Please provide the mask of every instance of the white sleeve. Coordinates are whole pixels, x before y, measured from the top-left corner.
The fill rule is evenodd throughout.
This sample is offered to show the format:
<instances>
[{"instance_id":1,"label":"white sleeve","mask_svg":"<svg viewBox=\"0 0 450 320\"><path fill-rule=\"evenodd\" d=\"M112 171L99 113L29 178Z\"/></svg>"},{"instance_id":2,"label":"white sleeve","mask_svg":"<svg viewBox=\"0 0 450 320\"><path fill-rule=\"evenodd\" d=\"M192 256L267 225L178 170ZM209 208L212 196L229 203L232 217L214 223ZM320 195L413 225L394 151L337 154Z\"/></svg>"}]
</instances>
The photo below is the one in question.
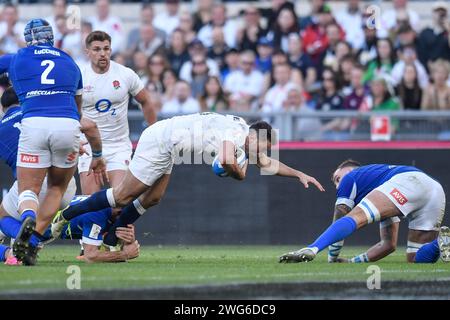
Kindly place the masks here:
<instances>
[{"instance_id":1,"label":"white sleeve","mask_svg":"<svg viewBox=\"0 0 450 320\"><path fill-rule=\"evenodd\" d=\"M132 70L128 68L127 67L129 74L128 78L129 80L129 92L133 97L137 95L143 88L144 90L144 86L141 80L137 74Z\"/></svg>"}]
</instances>

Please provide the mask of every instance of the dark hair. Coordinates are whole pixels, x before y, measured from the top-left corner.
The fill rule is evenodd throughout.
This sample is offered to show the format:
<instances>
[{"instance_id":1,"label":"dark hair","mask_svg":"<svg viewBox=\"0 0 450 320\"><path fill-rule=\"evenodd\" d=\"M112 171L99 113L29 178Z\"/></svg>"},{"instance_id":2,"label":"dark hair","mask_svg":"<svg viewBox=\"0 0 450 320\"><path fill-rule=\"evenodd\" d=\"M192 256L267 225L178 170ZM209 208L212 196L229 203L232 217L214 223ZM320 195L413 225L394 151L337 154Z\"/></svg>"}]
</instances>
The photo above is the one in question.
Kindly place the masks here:
<instances>
[{"instance_id":1,"label":"dark hair","mask_svg":"<svg viewBox=\"0 0 450 320\"><path fill-rule=\"evenodd\" d=\"M14 105L19 105L19 100L13 87L8 87L3 93L0 101L3 108L4 109L6 109Z\"/></svg>"},{"instance_id":2,"label":"dark hair","mask_svg":"<svg viewBox=\"0 0 450 320\"><path fill-rule=\"evenodd\" d=\"M420 106L421 99L422 95L422 90L419 83L418 76L418 72L416 67L413 63L411 64L406 64L404 70L400 84L396 87L398 97L399 97L403 105L403 108L415 107ZM416 76L414 82L413 93L414 101L417 101L418 105L416 106L406 106L405 103L407 95L407 88L406 83L404 78L404 74L407 67L408 67L411 66L415 71Z\"/></svg>"},{"instance_id":3,"label":"dark hair","mask_svg":"<svg viewBox=\"0 0 450 320\"><path fill-rule=\"evenodd\" d=\"M254 130L259 138L260 134L261 130L262 131L265 133L266 133L268 142L273 145L276 141L276 136L273 136L272 133L274 133L270 124L264 121L258 121L250 125L250 130Z\"/></svg>"},{"instance_id":4,"label":"dark hair","mask_svg":"<svg viewBox=\"0 0 450 320\"><path fill-rule=\"evenodd\" d=\"M338 166L336 169L337 170L348 167L360 167L362 166L361 163L355 160L351 159L347 159L340 164Z\"/></svg>"},{"instance_id":5,"label":"dark hair","mask_svg":"<svg viewBox=\"0 0 450 320\"><path fill-rule=\"evenodd\" d=\"M215 81L218 85L219 87L219 91L216 99L214 102L215 105L222 101L225 106L225 110L229 108L229 103L228 98L223 89L220 80L217 76L208 76L207 80L205 82L204 87L204 91L199 100L200 100L200 104L205 111L210 111L205 107L207 107L206 103L208 96L208 94L206 88L207 84L211 81Z\"/></svg>"},{"instance_id":6,"label":"dark hair","mask_svg":"<svg viewBox=\"0 0 450 320\"><path fill-rule=\"evenodd\" d=\"M391 52L389 57L390 61L391 64L394 65L396 61L396 52L394 46L392 42L389 38L379 38L376 43L376 58L374 59L378 68L382 67L382 63L380 55L378 48L378 43L382 41L385 41L389 44Z\"/></svg>"},{"instance_id":7,"label":"dark hair","mask_svg":"<svg viewBox=\"0 0 450 320\"><path fill-rule=\"evenodd\" d=\"M87 37L85 41L85 44L86 48L90 46L91 43L95 41L99 41L103 42L104 41L108 41L111 45L111 38L109 34L105 32L101 31L92 31Z\"/></svg>"},{"instance_id":8,"label":"dark hair","mask_svg":"<svg viewBox=\"0 0 450 320\"><path fill-rule=\"evenodd\" d=\"M341 90L341 82L337 72L334 71L332 67L326 66L328 67L324 67L322 71L322 75L326 72L328 72L332 74L333 79L333 83L335 87L335 91L337 92ZM322 76L321 78L323 78Z\"/></svg>"}]
</instances>

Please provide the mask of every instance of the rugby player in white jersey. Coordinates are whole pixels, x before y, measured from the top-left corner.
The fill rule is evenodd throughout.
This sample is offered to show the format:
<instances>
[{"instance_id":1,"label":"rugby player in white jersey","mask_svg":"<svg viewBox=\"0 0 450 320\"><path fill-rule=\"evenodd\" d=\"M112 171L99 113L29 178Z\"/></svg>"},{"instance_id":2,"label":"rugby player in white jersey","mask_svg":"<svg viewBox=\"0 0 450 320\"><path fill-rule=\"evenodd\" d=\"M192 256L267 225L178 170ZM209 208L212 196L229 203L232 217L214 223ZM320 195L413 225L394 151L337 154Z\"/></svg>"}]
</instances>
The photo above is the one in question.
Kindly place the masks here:
<instances>
[{"instance_id":1,"label":"rugby player in white jersey","mask_svg":"<svg viewBox=\"0 0 450 320\"><path fill-rule=\"evenodd\" d=\"M150 125L156 121L156 114L152 106L149 94L138 76L134 71L111 60L111 38L107 33L100 31L94 31L88 35L85 42L86 46L86 51L90 61L81 71L83 79L83 91L82 108L83 116L94 121L97 125L101 135L103 146L103 156L106 161L108 178L111 186L116 187L124 176L131 158L132 146L129 136L128 117L128 107L130 94L141 104L145 119ZM90 154L81 156L78 165L82 194L91 194L100 190L101 185L94 181L92 175L87 176L92 157L100 156L98 150L91 150L88 145L86 148Z\"/></svg>"},{"instance_id":2,"label":"rugby player in white jersey","mask_svg":"<svg viewBox=\"0 0 450 320\"><path fill-rule=\"evenodd\" d=\"M107 207L124 207L121 214L104 240L107 245L116 245L117 241L114 230L119 227L125 226L134 222L150 207L158 204L164 193L168 184L173 165L177 159L178 155L182 154L183 159L190 160L192 155L196 157L200 156L206 162L213 159L212 155L218 155L220 162L230 177L242 181L246 176L247 167L250 162L261 168L264 173L296 178L306 187L312 182L319 190L325 191L316 179L290 167L267 155L267 152L276 138L270 125L263 121L255 123L250 126L241 118L231 115L223 115L212 113L203 113L176 117L158 122L146 129L141 135L134 155L123 181L116 187L101 191L94 194L88 199L59 213L52 224L52 233L56 238L62 230L67 221L85 212L100 210ZM238 149L244 150L249 160L241 167L237 162L236 153Z\"/></svg>"}]
</instances>

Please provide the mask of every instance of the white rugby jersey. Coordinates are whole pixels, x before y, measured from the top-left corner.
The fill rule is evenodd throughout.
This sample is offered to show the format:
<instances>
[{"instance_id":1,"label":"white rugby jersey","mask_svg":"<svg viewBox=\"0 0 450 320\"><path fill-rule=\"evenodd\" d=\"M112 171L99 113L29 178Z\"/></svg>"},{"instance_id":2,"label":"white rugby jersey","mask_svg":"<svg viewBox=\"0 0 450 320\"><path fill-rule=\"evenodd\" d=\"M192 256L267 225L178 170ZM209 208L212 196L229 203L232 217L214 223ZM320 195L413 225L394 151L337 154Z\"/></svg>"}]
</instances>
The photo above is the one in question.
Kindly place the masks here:
<instances>
[{"instance_id":1,"label":"white rugby jersey","mask_svg":"<svg viewBox=\"0 0 450 320\"><path fill-rule=\"evenodd\" d=\"M98 74L93 71L91 65L87 65L81 70L83 79L82 111L84 116L94 121L98 126L104 147L113 147L119 143L129 143L128 109L129 95L135 96L145 87L138 76L134 71L111 60L109 70L103 74Z\"/></svg>"},{"instance_id":2,"label":"white rugby jersey","mask_svg":"<svg viewBox=\"0 0 450 320\"><path fill-rule=\"evenodd\" d=\"M173 145L176 151L191 151L198 154L203 153L213 154L217 155L223 141L230 141L237 147L244 148L245 142L249 132L249 127L245 120L239 117L231 115L224 115L208 112L181 116L177 116L170 119L166 133L166 137L171 139L167 142Z\"/></svg>"}]
</instances>

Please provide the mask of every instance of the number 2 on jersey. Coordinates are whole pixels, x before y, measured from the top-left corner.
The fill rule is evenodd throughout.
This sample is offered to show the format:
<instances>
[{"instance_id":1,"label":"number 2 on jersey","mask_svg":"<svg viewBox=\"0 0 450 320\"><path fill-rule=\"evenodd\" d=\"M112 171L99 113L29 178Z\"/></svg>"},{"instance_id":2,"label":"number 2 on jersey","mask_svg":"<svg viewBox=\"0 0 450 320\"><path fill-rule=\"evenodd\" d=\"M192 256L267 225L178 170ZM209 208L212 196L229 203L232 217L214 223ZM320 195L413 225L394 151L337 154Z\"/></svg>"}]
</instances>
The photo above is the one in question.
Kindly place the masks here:
<instances>
[{"instance_id":1,"label":"number 2 on jersey","mask_svg":"<svg viewBox=\"0 0 450 320\"><path fill-rule=\"evenodd\" d=\"M48 78L49 74L53 69L55 67L55 63L53 61L49 60L44 60L41 62L41 66L47 66L47 67L44 71L41 76L41 84L55 84L55 80L54 79L50 79Z\"/></svg>"}]
</instances>

